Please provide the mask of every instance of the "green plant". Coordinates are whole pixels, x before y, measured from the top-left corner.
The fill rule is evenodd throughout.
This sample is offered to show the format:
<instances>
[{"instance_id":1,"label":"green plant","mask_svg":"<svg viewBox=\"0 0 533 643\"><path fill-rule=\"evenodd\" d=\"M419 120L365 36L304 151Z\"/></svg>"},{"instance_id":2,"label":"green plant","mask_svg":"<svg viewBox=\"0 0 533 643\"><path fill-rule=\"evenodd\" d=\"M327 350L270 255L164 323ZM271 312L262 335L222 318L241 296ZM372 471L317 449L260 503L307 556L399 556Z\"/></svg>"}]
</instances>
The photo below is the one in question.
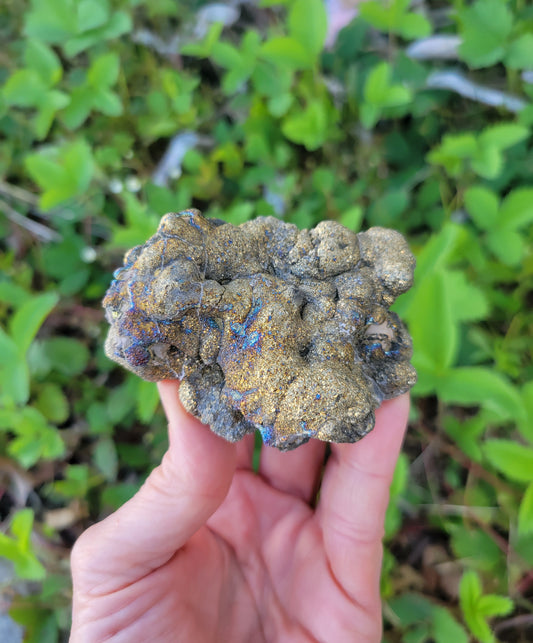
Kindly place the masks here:
<instances>
[{"instance_id":1,"label":"green plant","mask_svg":"<svg viewBox=\"0 0 533 643\"><path fill-rule=\"evenodd\" d=\"M488 624L487 619L491 617L505 615L509 613L513 610L513 603L509 598L493 594L483 594L479 577L474 571L469 571L463 575L460 586L460 604L466 621L473 635L482 643L492 643L495 639Z\"/></svg>"},{"instance_id":2,"label":"green plant","mask_svg":"<svg viewBox=\"0 0 533 643\"><path fill-rule=\"evenodd\" d=\"M409 89L399 84L395 85L391 83L391 69L388 63L382 62L372 69L366 81L364 89L364 101L361 107L361 121L366 128L370 128L374 126L379 119L382 113L388 108L400 107L407 104L411 101L412 95Z\"/></svg>"},{"instance_id":3,"label":"green plant","mask_svg":"<svg viewBox=\"0 0 533 643\"><path fill-rule=\"evenodd\" d=\"M34 517L33 512L29 509L24 509L17 512L14 516L11 522L10 529L12 536L0 533L0 555L13 563L15 572L21 579L40 580L44 578L46 572L43 566L37 558L31 543L31 536Z\"/></svg>"},{"instance_id":4,"label":"green plant","mask_svg":"<svg viewBox=\"0 0 533 643\"><path fill-rule=\"evenodd\" d=\"M384 3L374 0L361 3L360 9L361 17L377 29L386 33L392 34L396 34L408 40L428 36L431 32L431 24L422 14L408 11L412 0L394 0Z\"/></svg>"},{"instance_id":5,"label":"green plant","mask_svg":"<svg viewBox=\"0 0 533 643\"><path fill-rule=\"evenodd\" d=\"M533 188L518 188L509 192L500 205L498 196L491 190L482 186L473 186L466 191L464 196L466 208L478 228L486 233L485 243L495 256L507 265L517 265L522 259L525 251L523 235L519 231L533 221Z\"/></svg>"},{"instance_id":6,"label":"green plant","mask_svg":"<svg viewBox=\"0 0 533 643\"><path fill-rule=\"evenodd\" d=\"M458 12L458 19L461 27L460 32L463 38L463 42L458 51L471 68L486 67L501 61L510 69L526 69L530 67L533 54L533 34L524 23L517 19L509 5L498 0L478 0L470 6L464 6Z\"/></svg>"},{"instance_id":7,"label":"green plant","mask_svg":"<svg viewBox=\"0 0 533 643\"><path fill-rule=\"evenodd\" d=\"M6 104L24 108L34 108L37 112L32 126L37 138L44 139L48 133L57 111L69 105L70 101L69 95L55 88L63 76L63 69L58 57L52 49L40 41L27 41L25 55L25 67L16 71L7 81L3 89L3 96Z\"/></svg>"},{"instance_id":8,"label":"green plant","mask_svg":"<svg viewBox=\"0 0 533 643\"><path fill-rule=\"evenodd\" d=\"M448 174L453 177L458 177L469 169L482 177L488 179L495 179L502 173L504 158L503 151L530 137L530 132L528 128L518 124L498 124L487 128L478 135L471 133L464 133L456 135L446 135L443 139L442 143L429 154L428 159L431 163L443 166Z\"/></svg>"},{"instance_id":9,"label":"green plant","mask_svg":"<svg viewBox=\"0 0 533 643\"><path fill-rule=\"evenodd\" d=\"M68 627L68 548L82 529L130 498L165 451L166 431L155 387L116 369L102 353L106 324L99 303L125 250L151 236L162 213L192 207L236 224L258 215L278 216L303 228L331 218L357 231L373 225L391 226L405 233L418 259L414 288L396 302L396 310L410 325L419 380L414 390L411 428L394 478L387 518L383 580L385 642L460 641L494 639L493 628L519 640L531 638L519 620L498 621L531 612L529 571L533 562L533 484L530 476L533 445L532 292L533 287L531 162L533 91L527 72L533 58L533 18L528 3L504 0L418 4L403 0L361 2L359 15L339 33L334 45L326 49L326 7L320 0L266 0L223 23L200 24L196 12L203 2L76 0L34 0L0 6L0 29L4 53L0 62L0 439L8 470L0 517L13 527L0 539L20 578L29 573L43 584L29 597L16 599L11 613L25 625L28 641L56 640ZM408 42L431 35L459 36L458 63L470 81L520 97L524 108L514 113L427 86L442 62L409 58ZM162 156L184 133L190 137L170 167L162 169Z\"/></svg>"}]
</instances>

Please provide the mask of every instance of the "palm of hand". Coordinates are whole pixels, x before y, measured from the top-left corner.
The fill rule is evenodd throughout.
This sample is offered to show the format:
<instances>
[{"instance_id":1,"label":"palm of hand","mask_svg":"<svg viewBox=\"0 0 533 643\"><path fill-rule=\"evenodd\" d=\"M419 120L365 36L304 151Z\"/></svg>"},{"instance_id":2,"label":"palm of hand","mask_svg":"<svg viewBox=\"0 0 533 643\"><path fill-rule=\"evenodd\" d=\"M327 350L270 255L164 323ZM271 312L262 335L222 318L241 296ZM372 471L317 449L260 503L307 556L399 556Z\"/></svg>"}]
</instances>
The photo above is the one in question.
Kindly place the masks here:
<instances>
[{"instance_id":1,"label":"palm of hand","mask_svg":"<svg viewBox=\"0 0 533 643\"><path fill-rule=\"evenodd\" d=\"M355 445L334 446L323 475L318 507L311 507L324 460L324 445L314 441L286 455L271 449L263 450L259 476L250 471L252 440L229 446L205 430L199 442L199 427L180 433L180 449L172 432L173 417L180 422L195 423L175 405L177 397L164 384L160 389L171 426L171 448L138 496L120 510L82 536L73 558L74 588L74 619L71 642L98 641L210 642L317 641L373 643L379 641L381 629L379 586L382 526L392 468L399 447L407 404L396 414L395 452L370 473L350 457ZM372 456L371 435L359 445L366 448ZM393 415L390 405L380 415Z\"/></svg>"}]
</instances>

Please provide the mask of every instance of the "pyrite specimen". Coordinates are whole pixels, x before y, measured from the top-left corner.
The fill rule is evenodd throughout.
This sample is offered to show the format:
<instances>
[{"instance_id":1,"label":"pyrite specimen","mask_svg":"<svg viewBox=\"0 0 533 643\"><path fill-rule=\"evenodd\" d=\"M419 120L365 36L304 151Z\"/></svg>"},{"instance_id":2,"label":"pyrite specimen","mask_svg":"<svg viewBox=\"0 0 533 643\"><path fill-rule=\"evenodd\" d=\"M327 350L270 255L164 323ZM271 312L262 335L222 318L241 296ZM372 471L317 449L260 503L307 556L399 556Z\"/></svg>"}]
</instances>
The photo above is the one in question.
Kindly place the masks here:
<instances>
[{"instance_id":1,"label":"pyrite specimen","mask_svg":"<svg viewBox=\"0 0 533 643\"><path fill-rule=\"evenodd\" d=\"M203 217L197 209L164 215L155 236L126 253L123 267L118 269L103 302L111 326L105 346L107 356L149 381L173 378L181 380L179 394L184 407L228 441L236 441L259 428L265 443L281 450L293 449L312 438L336 442L356 442L374 427L374 412L383 399L393 398L413 387L417 375L409 362L412 352L411 338L397 315L389 310L396 297L411 287L415 262L404 238L396 231L378 227L356 234L334 221L323 221L311 230L303 230L272 217L260 217L237 226Z\"/></svg>"}]
</instances>

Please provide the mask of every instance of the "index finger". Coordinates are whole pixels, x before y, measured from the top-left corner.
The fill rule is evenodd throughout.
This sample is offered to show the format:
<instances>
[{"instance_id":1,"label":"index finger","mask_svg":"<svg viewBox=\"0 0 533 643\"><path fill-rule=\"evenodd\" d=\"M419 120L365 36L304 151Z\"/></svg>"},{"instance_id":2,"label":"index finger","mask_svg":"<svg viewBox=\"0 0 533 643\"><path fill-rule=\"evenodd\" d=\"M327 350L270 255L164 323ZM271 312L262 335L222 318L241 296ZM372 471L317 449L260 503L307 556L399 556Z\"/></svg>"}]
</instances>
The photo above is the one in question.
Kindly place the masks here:
<instances>
[{"instance_id":1,"label":"index finger","mask_svg":"<svg viewBox=\"0 0 533 643\"><path fill-rule=\"evenodd\" d=\"M385 512L388 504L390 485L405 433L409 409L409 395L405 394L395 399L384 402L376 413L376 424L371 433L355 444L334 444L331 448L332 453L324 475L317 515L321 525L325 546L333 573L352 598L369 609L375 609L379 596L379 584Z\"/></svg>"}]
</instances>

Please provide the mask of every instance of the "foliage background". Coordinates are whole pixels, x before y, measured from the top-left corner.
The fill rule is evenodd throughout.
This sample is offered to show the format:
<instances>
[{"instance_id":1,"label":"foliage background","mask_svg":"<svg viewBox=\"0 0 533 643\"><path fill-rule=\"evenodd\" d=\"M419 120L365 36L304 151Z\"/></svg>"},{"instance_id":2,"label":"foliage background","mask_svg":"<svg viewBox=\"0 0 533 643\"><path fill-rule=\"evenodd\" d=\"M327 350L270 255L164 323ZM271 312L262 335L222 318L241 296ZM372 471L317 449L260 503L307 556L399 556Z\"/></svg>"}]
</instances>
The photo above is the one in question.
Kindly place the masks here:
<instances>
[{"instance_id":1,"label":"foliage background","mask_svg":"<svg viewBox=\"0 0 533 643\"><path fill-rule=\"evenodd\" d=\"M91 0L1 0L0 5L0 315L0 553L3 604L24 628L27 641L64 641L70 623L68 551L80 532L130 498L165 450L165 427L154 386L124 372L105 359L102 349L106 328L99 303L125 249L150 237L161 214L194 206L236 224L254 216L271 214L304 228L331 217L356 231L376 224L393 227L406 234L418 259L415 287L396 304L413 334L419 381L415 389L410 429L391 490L382 585L386 642L528 641L533 639L533 524L532 239L533 7L522 0L366 1L357 16L326 48L326 9L321 0L232 1L214 8L201 1Z\"/></svg>"}]
</instances>

